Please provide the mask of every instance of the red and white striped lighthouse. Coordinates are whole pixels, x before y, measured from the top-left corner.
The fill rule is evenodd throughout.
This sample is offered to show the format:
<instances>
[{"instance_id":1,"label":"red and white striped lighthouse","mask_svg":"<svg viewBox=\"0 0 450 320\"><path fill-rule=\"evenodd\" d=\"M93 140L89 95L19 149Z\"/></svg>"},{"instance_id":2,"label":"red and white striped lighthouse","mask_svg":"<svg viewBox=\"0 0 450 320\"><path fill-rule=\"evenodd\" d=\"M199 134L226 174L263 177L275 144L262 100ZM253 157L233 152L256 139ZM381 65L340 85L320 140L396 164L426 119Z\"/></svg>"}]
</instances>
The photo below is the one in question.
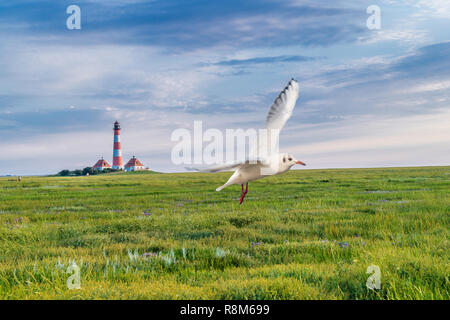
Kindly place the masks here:
<instances>
[{"instance_id":1,"label":"red and white striped lighthouse","mask_svg":"<svg viewBox=\"0 0 450 320\"><path fill-rule=\"evenodd\" d=\"M122 152L121 148L120 135L120 125L118 121L117 120L114 124L114 137L113 158L113 164L112 169L123 169Z\"/></svg>"}]
</instances>

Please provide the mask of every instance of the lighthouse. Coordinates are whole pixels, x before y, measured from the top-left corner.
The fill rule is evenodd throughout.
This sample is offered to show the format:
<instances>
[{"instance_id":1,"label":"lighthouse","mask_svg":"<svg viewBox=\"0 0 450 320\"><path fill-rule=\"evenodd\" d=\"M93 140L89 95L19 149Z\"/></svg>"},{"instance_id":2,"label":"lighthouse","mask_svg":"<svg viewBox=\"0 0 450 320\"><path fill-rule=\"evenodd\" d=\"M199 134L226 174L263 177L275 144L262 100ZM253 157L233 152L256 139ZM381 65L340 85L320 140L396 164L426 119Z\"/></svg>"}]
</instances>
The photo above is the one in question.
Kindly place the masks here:
<instances>
[{"instance_id":1,"label":"lighthouse","mask_svg":"<svg viewBox=\"0 0 450 320\"><path fill-rule=\"evenodd\" d=\"M122 170L123 168L122 154L120 138L120 125L118 121L117 120L114 124L114 137L113 158L113 164L112 169L118 169Z\"/></svg>"}]
</instances>

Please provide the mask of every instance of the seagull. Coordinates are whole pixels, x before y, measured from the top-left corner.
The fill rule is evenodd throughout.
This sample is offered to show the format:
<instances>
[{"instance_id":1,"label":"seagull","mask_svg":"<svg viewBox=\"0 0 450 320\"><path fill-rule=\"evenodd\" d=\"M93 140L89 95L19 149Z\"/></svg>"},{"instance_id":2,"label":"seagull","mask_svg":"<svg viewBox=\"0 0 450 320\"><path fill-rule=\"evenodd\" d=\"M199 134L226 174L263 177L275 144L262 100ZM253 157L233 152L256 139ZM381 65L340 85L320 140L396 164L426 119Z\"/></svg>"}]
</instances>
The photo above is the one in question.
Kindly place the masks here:
<instances>
[{"instance_id":1,"label":"seagull","mask_svg":"<svg viewBox=\"0 0 450 320\"><path fill-rule=\"evenodd\" d=\"M204 169L198 171L207 172L214 172L235 170L233 174L226 183L215 190L219 191L231 185L240 184L242 191L239 203L242 204L248 191L248 183L268 176L281 174L287 172L293 165L307 165L303 162L298 160L290 153L275 153L270 151L277 149L279 133L287 121L291 116L299 95L299 85L296 80L291 79L286 87L281 92L270 107L266 120L265 129L266 134L258 137L258 142L256 146L252 146L252 150L250 152L251 158L244 161L221 165Z\"/></svg>"}]
</instances>

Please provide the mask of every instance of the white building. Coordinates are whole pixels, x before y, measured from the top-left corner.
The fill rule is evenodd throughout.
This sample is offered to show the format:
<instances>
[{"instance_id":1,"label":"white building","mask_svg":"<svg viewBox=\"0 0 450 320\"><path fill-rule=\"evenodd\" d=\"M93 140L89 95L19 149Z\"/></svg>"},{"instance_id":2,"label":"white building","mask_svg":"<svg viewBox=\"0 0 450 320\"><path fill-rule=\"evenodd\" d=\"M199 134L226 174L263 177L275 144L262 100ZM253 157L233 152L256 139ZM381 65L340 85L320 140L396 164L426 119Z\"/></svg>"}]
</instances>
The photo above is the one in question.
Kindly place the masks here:
<instances>
[{"instance_id":1,"label":"white building","mask_svg":"<svg viewBox=\"0 0 450 320\"><path fill-rule=\"evenodd\" d=\"M97 161L95 165L94 164L93 169L99 170L103 170L107 168L111 168L111 167L102 157L101 159Z\"/></svg>"},{"instance_id":2,"label":"white building","mask_svg":"<svg viewBox=\"0 0 450 320\"><path fill-rule=\"evenodd\" d=\"M125 171L131 171L146 170L143 164L134 156L128 161L128 162L125 166Z\"/></svg>"}]
</instances>

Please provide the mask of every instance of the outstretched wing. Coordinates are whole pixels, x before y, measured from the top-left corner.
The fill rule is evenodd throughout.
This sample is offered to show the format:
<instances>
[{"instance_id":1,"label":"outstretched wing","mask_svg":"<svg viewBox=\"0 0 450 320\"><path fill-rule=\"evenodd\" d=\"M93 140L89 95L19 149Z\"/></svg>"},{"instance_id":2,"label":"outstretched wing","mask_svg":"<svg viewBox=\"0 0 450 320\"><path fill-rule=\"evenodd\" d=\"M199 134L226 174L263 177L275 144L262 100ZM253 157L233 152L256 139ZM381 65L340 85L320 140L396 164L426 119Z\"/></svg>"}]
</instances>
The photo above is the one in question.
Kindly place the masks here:
<instances>
[{"instance_id":1,"label":"outstretched wing","mask_svg":"<svg viewBox=\"0 0 450 320\"><path fill-rule=\"evenodd\" d=\"M253 160L248 160L241 162L237 162L220 165L208 167L206 168L186 168L187 170L194 171L204 172L209 173L213 173L223 171L228 171L235 170L238 168L246 167L251 166L256 164L260 164L264 166L269 165L268 162L261 160L255 159Z\"/></svg>"},{"instance_id":2,"label":"outstretched wing","mask_svg":"<svg viewBox=\"0 0 450 320\"><path fill-rule=\"evenodd\" d=\"M291 116L297 100L299 95L299 83L295 80L293 78L278 96L270 108L266 120L266 129L272 129L281 130L284 126L287 121Z\"/></svg>"},{"instance_id":3,"label":"outstretched wing","mask_svg":"<svg viewBox=\"0 0 450 320\"><path fill-rule=\"evenodd\" d=\"M291 116L297 100L299 96L299 84L295 79L291 79L288 84L278 96L270 108L266 120L265 131L259 133L257 146L253 146L249 156L261 158L266 158L278 151L278 143L279 133L287 121Z\"/></svg>"}]
</instances>

